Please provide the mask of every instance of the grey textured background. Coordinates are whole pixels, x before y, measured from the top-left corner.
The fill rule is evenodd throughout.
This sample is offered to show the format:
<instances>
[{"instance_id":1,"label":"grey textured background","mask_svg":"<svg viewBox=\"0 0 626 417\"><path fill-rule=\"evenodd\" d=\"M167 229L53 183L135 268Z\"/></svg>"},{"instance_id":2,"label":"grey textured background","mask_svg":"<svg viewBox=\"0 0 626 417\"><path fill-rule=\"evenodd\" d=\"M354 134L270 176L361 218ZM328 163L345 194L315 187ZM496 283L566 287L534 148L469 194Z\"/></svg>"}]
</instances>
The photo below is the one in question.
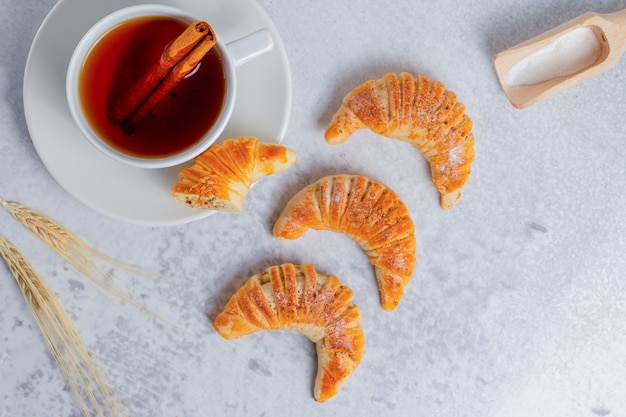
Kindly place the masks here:
<instances>
[{"instance_id":1,"label":"grey textured background","mask_svg":"<svg viewBox=\"0 0 626 417\"><path fill-rule=\"evenodd\" d=\"M355 415L523 417L626 416L626 257L626 63L522 112L512 109L498 85L491 61L491 55L590 10L609 13L626 7L625 1L504 0L416 2L338 1L297 2L259 0L282 35L291 67L293 95L290 123L283 143L298 152L299 161L289 172L269 178L251 191L241 215L218 214L188 225L159 228L130 225L100 216L75 201L47 173L29 139L22 103L23 72L31 40L55 1L0 0L0 199L19 201L47 214L102 251L125 261L165 272L171 282L155 284L116 271L121 278L136 280L136 295L184 330L175 331L119 301L103 296L7 214L0 211L0 233L15 243L48 280L132 416L322 416ZM355 291L355 303L362 308L366 345L363 362L338 395L326 404L315 403L311 394L316 365L314 346L298 333L263 332L235 341L224 341L209 324L228 298L250 275L281 262L312 263L322 272L335 274ZM389 71L424 73L455 91L474 121L476 158L471 177L456 208L442 212L424 158L406 144L362 132L336 148L323 142L323 130L343 97L354 85ZM342 234L311 231L295 242L278 242L270 236L273 223L291 194L323 175L342 172L368 174L393 188L410 208L418 236L418 265L398 310L387 313L380 308L372 269L359 247ZM0 417L78 416L78 408L7 269L0 265Z\"/></svg>"}]
</instances>

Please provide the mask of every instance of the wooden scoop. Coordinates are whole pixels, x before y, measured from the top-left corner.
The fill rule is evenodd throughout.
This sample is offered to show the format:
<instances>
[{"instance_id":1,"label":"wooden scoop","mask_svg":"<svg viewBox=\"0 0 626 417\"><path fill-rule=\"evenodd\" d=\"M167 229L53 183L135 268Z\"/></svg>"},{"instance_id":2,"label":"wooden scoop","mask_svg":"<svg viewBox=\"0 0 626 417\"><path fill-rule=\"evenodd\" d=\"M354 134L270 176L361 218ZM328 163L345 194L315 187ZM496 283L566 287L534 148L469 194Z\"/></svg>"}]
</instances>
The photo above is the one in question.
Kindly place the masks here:
<instances>
[{"instance_id":1,"label":"wooden scoop","mask_svg":"<svg viewBox=\"0 0 626 417\"><path fill-rule=\"evenodd\" d=\"M610 14L586 13L553 29L497 54L492 59L500 83L507 97L514 107L519 109L532 105L588 78L605 71L615 66L626 49L626 8L624 10ZM564 58L555 50L563 45L556 46L557 42L565 43L573 31L581 28L588 28L579 30L577 34L590 29L598 41L591 39L591 47L598 49L589 51L589 58L593 60L565 74L553 71L552 77L546 67L559 68L559 62L542 62L542 60L554 60ZM522 70L546 72L538 76L535 82L510 83L510 74L517 73ZM537 70L543 64L548 65L543 69ZM529 77L519 77L520 81ZM560 71L567 71L563 67Z\"/></svg>"}]
</instances>

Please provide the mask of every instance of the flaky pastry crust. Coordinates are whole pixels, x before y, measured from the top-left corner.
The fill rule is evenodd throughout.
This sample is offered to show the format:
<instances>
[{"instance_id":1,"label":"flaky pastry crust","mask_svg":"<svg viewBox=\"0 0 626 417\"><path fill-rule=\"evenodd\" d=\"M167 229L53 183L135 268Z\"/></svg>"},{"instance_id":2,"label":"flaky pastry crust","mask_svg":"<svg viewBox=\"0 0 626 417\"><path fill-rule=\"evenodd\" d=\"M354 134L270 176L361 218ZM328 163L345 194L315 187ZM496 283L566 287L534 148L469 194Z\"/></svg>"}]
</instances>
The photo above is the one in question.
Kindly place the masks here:
<instances>
[{"instance_id":1,"label":"flaky pastry crust","mask_svg":"<svg viewBox=\"0 0 626 417\"><path fill-rule=\"evenodd\" d=\"M452 208L460 197L462 188L469 178L471 164L474 159L474 137L472 133L472 120L465 114L465 106L456 100L456 95L450 91L439 81L432 81L425 75L414 76L406 72L398 74L389 73L376 80L369 80L356 87L345 96L340 107L334 115L325 133L325 140L332 145L342 143L358 130L367 128L380 135L409 142L419 150L430 164L432 179L435 187L441 195L440 203L443 209Z\"/></svg>"},{"instance_id":2,"label":"flaky pastry crust","mask_svg":"<svg viewBox=\"0 0 626 417\"><path fill-rule=\"evenodd\" d=\"M232 296L222 312L213 321L214 328L226 339L238 338L262 330L294 330L303 334L316 344L318 363L318 370L314 387L314 396L317 401L323 402L336 395L347 379L359 365L363 354L364 336L361 326L361 312L352 302L352 290L342 285L336 276L317 273L313 265L301 265L285 264L271 267L261 273L253 276Z\"/></svg>"},{"instance_id":3,"label":"flaky pastry crust","mask_svg":"<svg viewBox=\"0 0 626 417\"><path fill-rule=\"evenodd\" d=\"M191 166L180 169L179 174L179 182L174 184L171 191L176 200L192 207L197 208L238 212L242 210L244 201L252 185L263 177L286 170L296 162L297 158L295 152L281 145L261 141L254 137L239 137L234 139L230 138L223 141L221 145L214 144L196 158Z\"/></svg>"},{"instance_id":4,"label":"flaky pastry crust","mask_svg":"<svg viewBox=\"0 0 626 417\"><path fill-rule=\"evenodd\" d=\"M381 303L384 309L393 310L397 307L406 286L412 277L416 261L416 243L413 222L407 208L398 196L388 187L363 175L333 175L325 177L306 187L292 197L283 210L273 228L273 236L279 239L296 239L310 228L317 230L330 230L343 233L355 240L366 253L370 262L375 268Z\"/></svg>"}]
</instances>

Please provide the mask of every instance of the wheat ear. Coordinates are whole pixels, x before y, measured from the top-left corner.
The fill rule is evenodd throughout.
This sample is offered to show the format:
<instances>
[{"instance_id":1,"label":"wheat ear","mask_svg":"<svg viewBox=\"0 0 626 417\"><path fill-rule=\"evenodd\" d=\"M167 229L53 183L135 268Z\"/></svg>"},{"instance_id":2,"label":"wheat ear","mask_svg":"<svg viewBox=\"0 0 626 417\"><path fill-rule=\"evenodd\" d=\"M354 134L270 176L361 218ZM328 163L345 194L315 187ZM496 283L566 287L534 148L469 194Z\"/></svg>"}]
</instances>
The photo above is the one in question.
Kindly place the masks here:
<instances>
[{"instance_id":1,"label":"wheat ear","mask_svg":"<svg viewBox=\"0 0 626 417\"><path fill-rule=\"evenodd\" d=\"M0 199L0 203L7 211L30 231L39 237L92 282L102 289L148 314L175 328L175 325L151 311L127 294L115 281L115 277L106 271L95 261L99 259L109 264L147 277L150 272L122 262L96 250L91 247L78 237L67 230L53 220L35 211L24 205L14 202L10 202Z\"/></svg>"},{"instance_id":2,"label":"wheat ear","mask_svg":"<svg viewBox=\"0 0 626 417\"><path fill-rule=\"evenodd\" d=\"M84 416L91 416L93 411L98 416L125 416L123 409L115 399L97 365L87 349L85 344L79 335L56 298L43 279L30 263L12 243L0 235L0 254L9 268L34 316L36 322L46 343L51 350L59 366L76 398Z\"/></svg>"}]
</instances>

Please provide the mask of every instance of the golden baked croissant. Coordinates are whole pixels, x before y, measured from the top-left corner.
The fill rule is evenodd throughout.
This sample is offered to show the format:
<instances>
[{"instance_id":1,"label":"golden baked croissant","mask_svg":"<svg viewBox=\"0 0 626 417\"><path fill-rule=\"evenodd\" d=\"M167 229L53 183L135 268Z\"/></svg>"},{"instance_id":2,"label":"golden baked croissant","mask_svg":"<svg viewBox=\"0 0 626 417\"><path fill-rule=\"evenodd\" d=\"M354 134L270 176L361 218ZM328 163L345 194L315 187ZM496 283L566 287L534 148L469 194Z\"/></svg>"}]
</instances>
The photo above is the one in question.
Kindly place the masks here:
<instances>
[{"instance_id":1,"label":"golden baked croissant","mask_svg":"<svg viewBox=\"0 0 626 417\"><path fill-rule=\"evenodd\" d=\"M472 132L472 121L465 113L465 106L457 101L454 93L446 90L444 85L437 81L431 82L428 77L404 72L398 75L390 73L377 80L369 80L358 86L345 96L340 107L333 117L325 133L325 138L328 143L335 144L343 143L351 134L360 129L367 128L380 135L409 142L421 152L430 164L432 178L435 186L441 195L440 204L445 210L453 207L461 194L460 190L468 180L470 172L470 166L474 158L474 138Z\"/></svg>"},{"instance_id":2,"label":"golden baked croissant","mask_svg":"<svg viewBox=\"0 0 626 417\"><path fill-rule=\"evenodd\" d=\"M274 226L272 235L279 239L296 239L310 228L318 230L331 230L344 233L357 242L366 253L375 270L380 296L380 301L384 309L391 310L396 308L402 296L405 287L412 277L416 260L416 243L413 222L405 205L393 191L380 183L362 175L336 175L323 178L299 191L287 204Z\"/></svg>"},{"instance_id":3,"label":"golden baked croissant","mask_svg":"<svg viewBox=\"0 0 626 417\"><path fill-rule=\"evenodd\" d=\"M261 330L295 330L303 334L316 344L318 363L318 370L314 387L314 396L317 401L324 402L336 394L360 363L364 345L364 336L361 326L361 312L352 302L353 293L349 288L342 285L336 276L317 273L313 265L302 265L284 264L279 266L272 266L263 272L253 276L232 296L222 312L214 319L213 326L226 339L237 338Z\"/></svg>"},{"instance_id":4,"label":"golden baked croissant","mask_svg":"<svg viewBox=\"0 0 626 417\"><path fill-rule=\"evenodd\" d=\"M253 137L241 137L234 139L225 139L221 145L214 144L196 158L191 166L183 168L179 171L179 182L174 184L171 191L175 199L192 207L198 208L239 212L252 184L265 176L284 171L296 162L296 154L291 150L281 145L263 142Z\"/></svg>"}]
</instances>

